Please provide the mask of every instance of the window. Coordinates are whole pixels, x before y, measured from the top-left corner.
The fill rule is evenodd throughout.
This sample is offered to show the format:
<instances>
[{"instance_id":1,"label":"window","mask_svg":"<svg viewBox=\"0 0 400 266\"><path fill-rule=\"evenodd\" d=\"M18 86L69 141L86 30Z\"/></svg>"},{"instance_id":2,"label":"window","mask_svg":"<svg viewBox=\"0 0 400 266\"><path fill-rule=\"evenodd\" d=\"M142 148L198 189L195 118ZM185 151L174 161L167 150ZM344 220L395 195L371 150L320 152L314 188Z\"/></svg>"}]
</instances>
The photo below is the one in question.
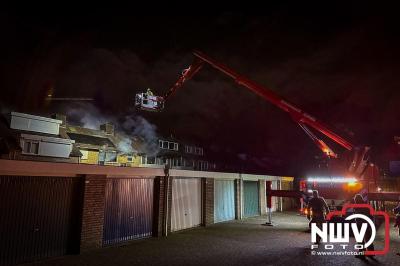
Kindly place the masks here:
<instances>
[{"instance_id":1,"label":"window","mask_svg":"<svg viewBox=\"0 0 400 266\"><path fill-rule=\"evenodd\" d=\"M28 154L39 154L39 143L34 141L28 140L24 140L23 145L23 153Z\"/></svg>"},{"instance_id":2,"label":"window","mask_svg":"<svg viewBox=\"0 0 400 266\"><path fill-rule=\"evenodd\" d=\"M133 162L133 156L127 156L127 162Z\"/></svg>"},{"instance_id":3,"label":"window","mask_svg":"<svg viewBox=\"0 0 400 266\"><path fill-rule=\"evenodd\" d=\"M145 155L141 157L141 163L144 164L157 164L158 161L159 163L159 159L155 157L148 157Z\"/></svg>"},{"instance_id":4,"label":"window","mask_svg":"<svg viewBox=\"0 0 400 266\"><path fill-rule=\"evenodd\" d=\"M25 141L23 147L23 152L26 153L30 153L31 146L31 142L27 141Z\"/></svg>"},{"instance_id":5,"label":"window","mask_svg":"<svg viewBox=\"0 0 400 266\"><path fill-rule=\"evenodd\" d=\"M156 162L155 157L148 157L147 160L147 164L155 164L155 160Z\"/></svg>"},{"instance_id":6,"label":"window","mask_svg":"<svg viewBox=\"0 0 400 266\"><path fill-rule=\"evenodd\" d=\"M199 170L204 171L208 170L209 168L208 162L206 161L199 161Z\"/></svg>"},{"instance_id":7,"label":"window","mask_svg":"<svg viewBox=\"0 0 400 266\"><path fill-rule=\"evenodd\" d=\"M172 150L176 149L174 147L176 146L174 144L176 143L169 142L168 145L169 143L168 149Z\"/></svg>"},{"instance_id":8,"label":"window","mask_svg":"<svg viewBox=\"0 0 400 266\"><path fill-rule=\"evenodd\" d=\"M117 153L115 152L106 152L105 155L105 161L108 162L117 162Z\"/></svg>"},{"instance_id":9,"label":"window","mask_svg":"<svg viewBox=\"0 0 400 266\"><path fill-rule=\"evenodd\" d=\"M32 142L31 147L31 153L35 154L39 154L39 143L37 142Z\"/></svg>"},{"instance_id":10,"label":"window","mask_svg":"<svg viewBox=\"0 0 400 266\"><path fill-rule=\"evenodd\" d=\"M103 151L99 151L99 159L98 159L100 164L103 163L104 163L105 159L105 152Z\"/></svg>"},{"instance_id":11,"label":"window","mask_svg":"<svg viewBox=\"0 0 400 266\"><path fill-rule=\"evenodd\" d=\"M190 153L193 153L197 155L202 155L204 154L203 149L204 148L196 147L190 147L189 151L190 150L189 154Z\"/></svg>"},{"instance_id":12,"label":"window","mask_svg":"<svg viewBox=\"0 0 400 266\"><path fill-rule=\"evenodd\" d=\"M174 150L178 151L179 145L178 147L178 143L172 142L167 141L159 140L159 146L161 149L165 149Z\"/></svg>"},{"instance_id":13,"label":"window","mask_svg":"<svg viewBox=\"0 0 400 266\"><path fill-rule=\"evenodd\" d=\"M81 159L86 160L88 159L88 150L80 150L80 151L82 155Z\"/></svg>"},{"instance_id":14,"label":"window","mask_svg":"<svg viewBox=\"0 0 400 266\"><path fill-rule=\"evenodd\" d=\"M185 148L185 152L188 153L193 153L193 148L195 147L189 146L186 145Z\"/></svg>"}]
</instances>

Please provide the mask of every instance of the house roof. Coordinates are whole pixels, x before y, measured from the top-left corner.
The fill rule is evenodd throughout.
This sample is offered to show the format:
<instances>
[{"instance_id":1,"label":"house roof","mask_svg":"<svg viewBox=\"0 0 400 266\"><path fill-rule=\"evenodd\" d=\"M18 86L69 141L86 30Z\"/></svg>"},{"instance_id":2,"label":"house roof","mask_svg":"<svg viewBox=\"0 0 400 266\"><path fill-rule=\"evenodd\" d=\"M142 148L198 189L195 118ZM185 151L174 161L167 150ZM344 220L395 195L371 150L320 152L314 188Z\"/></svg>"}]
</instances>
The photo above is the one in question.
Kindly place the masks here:
<instances>
[{"instance_id":1,"label":"house roof","mask_svg":"<svg viewBox=\"0 0 400 266\"><path fill-rule=\"evenodd\" d=\"M89 141L84 137L80 137L82 142L76 140L76 142L79 142L78 146L88 149L98 149L102 146L106 144L104 139L107 139L108 149L120 150L118 152L123 152L119 148L120 142L131 143L132 152L128 152L128 154L133 153L141 154L146 152L146 144L145 140L138 136L127 135L122 132L115 131L115 133L111 135L106 133L102 130L91 129L82 127L81 126L67 125L66 131L68 135L77 134L91 137L91 141ZM73 137L70 138L74 139ZM126 140L129 139L129 141ZM112 143L112 145L109 144Z\"/></svg>"},{"instance_id":2,"label":"house roof","mask_svg":"<svg viewBox=\"0 0 400 266\"><path fill-rule=\"evenodd\" d=\"M68 134L71 133L87 135L92 136L107 138L110 135L106 135L104 131L100 130L93 129L81 127L82 126L77 126L67 125L66 130Z\"/></svg>"},{"instance_id":3,"label":"house roof","mask_svg":"<svg viewBox=\"0 0 400 266\"><path fill-rule=\"evenodd\" d=\"M94 136L90 135L80 134L68 132L67 135L77 143L82 144L86 144L93 145L101 147L101 146L105 146L115 148L115 146L111 140L107 138L103 137Z\"/></svg>"},{"instance_id":4,"label":"house roof","mask_svg":"<svg viewBox=\"0 0 400 266\"><path fill-rule=\"evenodd\" d=\"M70 157L82 157L83 155L80 151L80 149L75 145L73 145L70 155Z\"/></svg>"}]
</instances>

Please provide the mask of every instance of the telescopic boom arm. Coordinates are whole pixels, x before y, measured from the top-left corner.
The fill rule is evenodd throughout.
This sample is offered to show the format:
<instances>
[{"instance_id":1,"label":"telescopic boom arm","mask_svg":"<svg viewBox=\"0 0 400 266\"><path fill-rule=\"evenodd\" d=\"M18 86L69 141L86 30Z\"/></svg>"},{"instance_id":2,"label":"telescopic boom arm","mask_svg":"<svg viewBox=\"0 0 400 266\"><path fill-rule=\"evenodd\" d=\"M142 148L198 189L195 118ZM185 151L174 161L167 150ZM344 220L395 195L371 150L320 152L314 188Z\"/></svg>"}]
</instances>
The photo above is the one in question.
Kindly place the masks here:
<instances>
[{"instance_id":1,"label":"telescopic boom arm","mask_svg":"<svg viewBox=\"0 0 400 266\"><path fill-rule=\"evenodd\" d=\"M165 101L175 93L185 82L193 77L201 68L206 63L207 63L216 69L222 72L235 80L235 82L250 90L289 114L292 118L306 133L322 151L325 154L330 157L337 157L337 154L330 149L328 145L316 136L308 127L312 127L313 128L348 150L352 150L355 146L347 140L338 135L331 130L324 124L312 116L285 100L269 89L239 74L227 66L209 57L203 53L198 51L193 52L195 58L191 66L183 71L181 76L178 80L168 91L163 98Z\"/></svg>"}]
</instances>

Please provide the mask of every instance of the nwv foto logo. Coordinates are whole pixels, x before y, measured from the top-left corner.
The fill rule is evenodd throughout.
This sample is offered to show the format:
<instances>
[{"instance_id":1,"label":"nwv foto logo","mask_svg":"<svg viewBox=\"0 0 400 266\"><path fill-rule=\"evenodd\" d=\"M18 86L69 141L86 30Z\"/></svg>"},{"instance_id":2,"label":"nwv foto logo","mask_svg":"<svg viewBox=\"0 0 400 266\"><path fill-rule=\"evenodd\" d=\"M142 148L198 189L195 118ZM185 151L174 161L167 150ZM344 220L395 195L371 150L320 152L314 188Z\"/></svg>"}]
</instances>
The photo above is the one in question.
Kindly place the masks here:
<instances>
[{"instance_id":1,"label":"nwv foto logo","mask_svg":"<svg viewBox=\"0 0 400 266\"><path fill-rule=\"evenodd\" d=\"M376 228L374 223L367 215L361 214L353 214L345 218L345 223L329 223L323 222L320 229L316 223L311 223L311 242L316 244L318 236L321 240L321 242L331 244L325 244L324 249L334 249L335 245L333 244L342 243L338 245L343 249L345 249L349 246L350 238L350 230L351 230L357 243L354 245L354 249L361 250L368 248L374 242L376 235ZM327 217L328 222L333 216L340 216L346 214L346 210L350 208L367 208L371 215L376 215L383 216L385 221L385 245L383 250L369 250L365 251L365 255L381 255L386 254L389 250L389 216L384 212L376 211L368 204L348 204L343 207L342 211L337 211L329 213ZM311 245L311 249L318 248L318 245Z\"/></svg>"}]
</instances>

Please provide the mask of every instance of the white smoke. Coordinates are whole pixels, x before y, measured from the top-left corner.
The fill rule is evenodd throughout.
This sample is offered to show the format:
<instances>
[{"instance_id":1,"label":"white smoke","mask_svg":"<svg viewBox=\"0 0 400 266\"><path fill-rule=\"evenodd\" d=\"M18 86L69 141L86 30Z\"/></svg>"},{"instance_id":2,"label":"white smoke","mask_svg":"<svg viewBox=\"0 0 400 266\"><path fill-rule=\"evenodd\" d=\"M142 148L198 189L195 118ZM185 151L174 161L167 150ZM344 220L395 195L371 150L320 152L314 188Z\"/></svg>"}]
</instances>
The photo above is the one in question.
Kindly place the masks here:
<instances>
[{"instance_id":1,"label":"white smoke","mask_svg":"<svg viewBox=\"0 0 400 266\"><path fill-rule=\"evenodd\" d=\"M132 144L132 139L129 137L124 135L124 136L121 141L118 142L117 146L118 150L124 153L128 154L137 153L138 151L133 148Z\"/></svg>"},{"instance_id":2,"label":"white smoke","mask_svg":"<svg viewBox=\"0 0 400 266\"><path fill-rule=\"evenodd\" d=\"M73 123L76 123L83 127L98 130L102 124L111 123L115 126L115 131L120 140L117 144L117 148L120 152L129 154L142 152L147 154L149 156L153 156L157 154L159 150L158 145L158 136L156 132L157 127L141 116L134 114L125 115L118 119L117 117L104 114L96 107L92 104L88 103L77 103L73 106L69 105L66 109L67 120ZM134 142L138 142L139 150L134 147Z\"/></svg>"},{"instance_id":3,"label":"white smoke","mask_svg":"<svg viewBox=\"0 0 400 266\"><path fill-rule=\"evenodd\" d=\"M139 137L142 142L143 140L143 146L147 155L152 156L156 155L159 150L157 133L156 132L156 126L150 123L144 118L140 116L134 115L125 116L125 120L122 124L124 131L131 135Z\"/></svg>"},{"instance_id":4,"label":"white smoke","mask_svg":"<svg viewBox=\"0 0 400 266\"><path fill-rule=\"evenodd\" d=\"M99 129L102 124L109 122L114 124L118 121L114 117L101 113L99 109L92 104L88 103L76 103L72 106L68 106L66 109L67 120L77 123L81 126L85 128L94 129Z\"/></svg>"}]
</instances>

